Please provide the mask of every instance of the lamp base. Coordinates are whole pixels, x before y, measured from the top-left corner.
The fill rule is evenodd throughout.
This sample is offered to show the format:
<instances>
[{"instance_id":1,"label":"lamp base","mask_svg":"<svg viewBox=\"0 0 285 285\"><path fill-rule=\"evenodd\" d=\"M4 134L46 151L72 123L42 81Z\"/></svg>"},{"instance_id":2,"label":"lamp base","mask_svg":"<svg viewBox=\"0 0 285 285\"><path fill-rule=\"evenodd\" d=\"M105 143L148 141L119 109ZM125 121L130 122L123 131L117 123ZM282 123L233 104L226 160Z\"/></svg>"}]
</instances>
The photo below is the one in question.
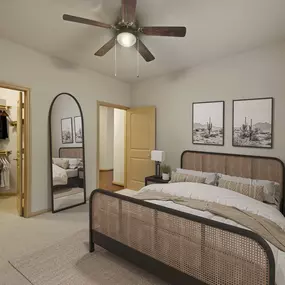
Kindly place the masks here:
<instances>
[{"instance_id":1,"label":"lamp base","mask_svg":"<svg viewBox=\"0 0 285 285\"><path fill-rule=\"evenodd\" d=\"M162 164L160 162L156 161L156 171L155 175L156 177L161 178L160 164Z\"/></svg>"}]
</instances>

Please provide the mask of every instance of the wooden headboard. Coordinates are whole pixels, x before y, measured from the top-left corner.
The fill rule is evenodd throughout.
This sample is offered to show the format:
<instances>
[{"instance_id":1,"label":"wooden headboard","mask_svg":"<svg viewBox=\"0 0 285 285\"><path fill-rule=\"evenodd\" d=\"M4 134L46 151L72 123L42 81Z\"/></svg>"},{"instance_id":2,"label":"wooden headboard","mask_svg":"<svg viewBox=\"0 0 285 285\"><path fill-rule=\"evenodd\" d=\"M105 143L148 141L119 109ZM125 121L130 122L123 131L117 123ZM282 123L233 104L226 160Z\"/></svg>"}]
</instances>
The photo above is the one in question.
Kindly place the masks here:
<instances>
[{"instance_id":1,"label":"wooden headboard","mask_svg":"<svg viewBox=\"0 0 285 285\"><path fill-rule=\"evenodd\" d=\"M281 210L284 215L285 211L284 199L285 195L284 163L280 159L271 157L266 157L243 155L220 153L213 153L194 151L187 150L182 153L181 158L181 168L199 171L220 173L229 175L254 179L266 180L278 182L282 186L283 199L281 205L282 209Z\"/></svg>"},{"instance_id":2,"label":"wooden headboard","mask_svg":"<svg viewBox=\"0 0 285 285\"><path fill-rule=\"evenodd\" d=\"M83 148L81 147L61 147L63 148L59 148L59 157L62 158L83 158Z\"/></svg>"}]
</instances>

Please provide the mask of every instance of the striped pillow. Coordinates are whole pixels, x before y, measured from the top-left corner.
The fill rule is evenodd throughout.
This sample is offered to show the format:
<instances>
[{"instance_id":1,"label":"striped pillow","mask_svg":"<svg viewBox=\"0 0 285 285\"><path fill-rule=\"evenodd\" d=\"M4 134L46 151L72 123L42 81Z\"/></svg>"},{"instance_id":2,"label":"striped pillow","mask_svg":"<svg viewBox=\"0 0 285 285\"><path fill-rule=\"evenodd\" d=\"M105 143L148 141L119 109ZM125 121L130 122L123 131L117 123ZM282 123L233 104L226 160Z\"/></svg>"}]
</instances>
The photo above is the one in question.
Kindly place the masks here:
<instances>
[{"instance_id":1,"label":"striped pillow","mask_svg":"<svg viewBox=\"0 0 285 285\"><path fill-rule=\"evenodd\" d=\"M206 177L203 177L190 175L174 172L172 172L171 181L169 183L186 182L192 182L201 183L205 183Z\"/></svg>"},{"instance_id":2,"label":"striped pillow","mask_svg":"<svg viewBox=\"0 0 285 285\"><path fill-rule=\"evenodd\" d=\"M255 185L245 184L237 182L220 179L219 182L218 187L225 188L234 191L252 198L257 200L263 202L265 198L264 195L264 186L259 185Z\"/></svg>"}]
</instances>

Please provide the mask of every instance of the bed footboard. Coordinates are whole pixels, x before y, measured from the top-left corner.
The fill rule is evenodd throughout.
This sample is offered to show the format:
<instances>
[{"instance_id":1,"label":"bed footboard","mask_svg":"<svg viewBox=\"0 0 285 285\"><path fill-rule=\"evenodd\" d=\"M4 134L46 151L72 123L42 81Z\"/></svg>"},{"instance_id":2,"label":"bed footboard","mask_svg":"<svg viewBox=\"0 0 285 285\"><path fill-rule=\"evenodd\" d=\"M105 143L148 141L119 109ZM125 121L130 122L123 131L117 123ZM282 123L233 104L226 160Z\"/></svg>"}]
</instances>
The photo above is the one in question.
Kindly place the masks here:
<instances>
[{"instance_id":1,"label":"bed footboard","mask_svg":"<svg viewBox=\"0 0 285 285\"><path fill-rule=\"evenodd\" d=\"M267 242L258 235L250 231L217 222L136 199L102 190L93 190L90 199L90 252L94 251L94 244L101 246L107 250L139 266L172 284L186 285L193 284L222 285L275 285L275 264L273 254Z\"/></svg>"}]
</instances>

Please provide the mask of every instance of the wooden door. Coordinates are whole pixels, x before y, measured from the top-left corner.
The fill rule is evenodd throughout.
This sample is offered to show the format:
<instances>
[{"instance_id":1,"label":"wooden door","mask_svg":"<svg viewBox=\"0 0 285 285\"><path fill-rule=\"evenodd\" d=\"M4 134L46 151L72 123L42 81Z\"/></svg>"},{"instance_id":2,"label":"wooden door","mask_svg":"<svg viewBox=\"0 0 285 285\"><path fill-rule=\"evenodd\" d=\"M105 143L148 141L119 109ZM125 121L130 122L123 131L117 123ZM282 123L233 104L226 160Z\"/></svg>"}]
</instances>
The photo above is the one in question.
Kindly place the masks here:
<instances>
[{"instance_id":1,"label":"wooden door","mask_svg":"<svg viewBox=\"0 0 285 285\"><path fill-rule=\"evenodd\" d=\"M23 95L21 91L19 94L19 99L17 103L17 209L20 216L23 216L23 207L24 203L23 198L23 191L22 187L23 183L22 184L23 166L23 160L22 162L23 156L23 150L22 146L23 138Z\"/></svg>"},{"instance_id":2,"label":"wooden door","mask_svg":"<svg viewBox=\"0 0 285 285\"><path fill-rule=\"evenodd\" d=\"M126 155L127 170L126 174L127 188L134 190L140 190L144 185L145 177L147 176L154 175L155 171L155 162L151 161L151 151L155 149L156 127L156 112L155 107L146 107L142 108L131 109L127 110Z\"/></svg>"}]
</instances>

